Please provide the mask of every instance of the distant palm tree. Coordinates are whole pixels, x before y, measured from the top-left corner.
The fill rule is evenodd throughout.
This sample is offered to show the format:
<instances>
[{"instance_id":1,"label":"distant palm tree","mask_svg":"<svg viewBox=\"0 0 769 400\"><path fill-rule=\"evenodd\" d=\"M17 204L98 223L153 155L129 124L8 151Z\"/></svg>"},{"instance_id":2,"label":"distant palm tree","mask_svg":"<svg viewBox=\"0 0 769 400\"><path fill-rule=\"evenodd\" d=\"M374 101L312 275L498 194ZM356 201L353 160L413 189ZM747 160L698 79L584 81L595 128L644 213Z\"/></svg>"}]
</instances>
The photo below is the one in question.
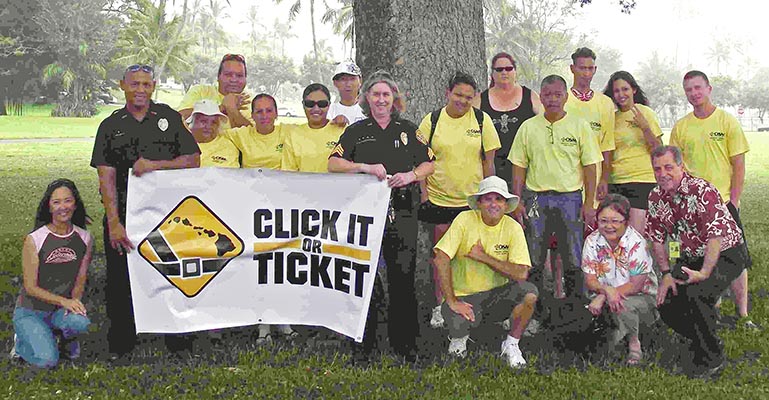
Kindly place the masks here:
<instances>
[{"instance_id":1,"label":"distant palm tree","mask_svg":"<svg viewBox=\"0 0 769 400\"><path fill-rule=\"evenodd\" d=\"M311 24L311 28L313 47L313 52L315 63L317 64L319 60L318 49L318 44L316 35L315 18L315 0L304 0L309 4ZM289 22L293 22L296 18L302 8L303 2L302 0L296 0L291 6L289 10ZM285 0L273 0L276 4L280 4Z\"/></svg>"},{"instance_id":2,"label":"distant palm tree","mask_svg":"<svg viewBox=\"0 0 769 400\"><path fill-rule=\"evenodd\" d=\"M355 30L353 10L353 0L340 0L341 7L337 9L328 7L326 11L321 18L321 23L332 23L333 33L342 35L345 42L351 42L351 48L354 47L355 34Z\"/></svg>"}]
</instances>

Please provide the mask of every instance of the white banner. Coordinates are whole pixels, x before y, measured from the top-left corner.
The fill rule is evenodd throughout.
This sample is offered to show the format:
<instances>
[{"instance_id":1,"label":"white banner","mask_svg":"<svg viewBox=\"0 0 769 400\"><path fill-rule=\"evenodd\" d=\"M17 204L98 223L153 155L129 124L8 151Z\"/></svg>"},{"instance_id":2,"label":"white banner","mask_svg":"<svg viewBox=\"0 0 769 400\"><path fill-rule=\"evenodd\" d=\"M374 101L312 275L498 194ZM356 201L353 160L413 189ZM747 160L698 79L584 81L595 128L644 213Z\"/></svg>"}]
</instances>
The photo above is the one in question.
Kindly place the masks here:
<instances>
[{"instance_id":1,"label":"white banner","mask_svg":"<svg viewBox=\"0 0 769 400\"><path fill-rule=\"evenodd\" d=\"M136 249L127 256L137 333L178 333L265 323L323 326L361 341L379 256L390 191L386 184L369 175L295 173L269 170L201 168L184 170L157 171L129 179L127 206L127 232Z\"/></svg>"}]
</instances>

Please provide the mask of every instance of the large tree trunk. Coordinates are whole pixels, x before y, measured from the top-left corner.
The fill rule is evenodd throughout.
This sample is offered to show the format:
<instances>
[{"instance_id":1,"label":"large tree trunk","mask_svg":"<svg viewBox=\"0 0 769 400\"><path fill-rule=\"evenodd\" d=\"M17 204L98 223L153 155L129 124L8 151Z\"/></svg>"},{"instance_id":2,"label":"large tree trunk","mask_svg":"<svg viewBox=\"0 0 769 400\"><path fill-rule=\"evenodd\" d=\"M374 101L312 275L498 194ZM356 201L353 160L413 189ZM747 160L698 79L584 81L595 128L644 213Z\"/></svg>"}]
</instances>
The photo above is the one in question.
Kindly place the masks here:
<instances>
[{"instance_id":1,"label":"large tree trunk","mask_svg":"<svg viewBox=\"0 0 769 400\"><path fill-rule=\"evenodd\" d=\"M487 77L482 1L459 0L355 0L353 6L356 31L355 39L357 63L361 68L365 79L371 73L379 69L387 70L392 74L408 102L406 117L418 124L426 113L445 105L445 92L449 79L457 69L475 76L481 87L486 87Z\"/></svg>"}]
</instances>

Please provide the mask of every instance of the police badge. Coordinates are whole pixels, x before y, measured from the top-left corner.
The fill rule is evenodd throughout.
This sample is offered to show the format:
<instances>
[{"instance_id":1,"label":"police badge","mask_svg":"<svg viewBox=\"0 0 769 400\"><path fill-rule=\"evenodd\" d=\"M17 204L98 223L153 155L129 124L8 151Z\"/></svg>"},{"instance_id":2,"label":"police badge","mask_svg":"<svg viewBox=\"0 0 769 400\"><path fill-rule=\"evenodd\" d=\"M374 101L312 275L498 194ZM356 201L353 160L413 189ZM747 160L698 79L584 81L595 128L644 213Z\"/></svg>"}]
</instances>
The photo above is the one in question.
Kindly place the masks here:
<instances>
[{"instance_id":1,"label":"police badge","mask_svg":"<svg viewBox=\"0 0 769 400\"><path fill-rule=\"evenodd\" d=\"M158 127L161 131L165 132L168 128L169 124L167 119L163 118L162 118L158 120Z\"/></svg>"}]
</instances>

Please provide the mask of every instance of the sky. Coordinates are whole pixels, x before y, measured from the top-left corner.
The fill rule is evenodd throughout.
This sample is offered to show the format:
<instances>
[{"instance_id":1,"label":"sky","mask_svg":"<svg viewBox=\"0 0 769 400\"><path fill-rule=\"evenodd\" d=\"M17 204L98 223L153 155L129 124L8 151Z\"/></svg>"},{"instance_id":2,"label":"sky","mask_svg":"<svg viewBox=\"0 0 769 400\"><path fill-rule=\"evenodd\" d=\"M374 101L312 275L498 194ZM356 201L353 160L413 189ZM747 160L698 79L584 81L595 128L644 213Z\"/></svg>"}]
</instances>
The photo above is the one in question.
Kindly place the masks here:
<instances>
[{"instance_id":1,"label":"sky","mask_svg":"<svg viewBox=\"0 0 769 400\"><path fill-rule=\"evenodd\" d=\"M637 70L640 63L656 51L665 59L677 64L680 69L689 68L701 69L709 74L726 73L738 78L747 78L745 74L762 65L769 66L769 30L767 18L769 7L763 0L637 0L637 5L630 15L621 12L616 0L593 0L592 4L581 8L578 17L572 23L578 33L588 34L599 45L612 47L619 50L623 55L621 67L631 72ZM247 27L242 21L250 4L254 1L258 1L261 16L266 29L270 30L276 17L287 21L288 9L295 0L284 0L279 6L270 0L230 0L229 17L224 24L226 30L235 35L245 35ZM302 11L292 26L298 37L289 41L286 47L288 56L300 63L304 55L312 51L312 43L310 37L309 9L306 0L302 0L304 4ZM716 66L707 55L716 40L726 41L734 48L738 47L753 60L752 68L744 68L744 56L734 55L732 62L716 71ZM316 24L319 39L326 39L338 61L349 56L349 43L346 48L342 38L333 34L329 25L320 24L320 17L325 9L322 1L316 1ZM329 5L340 4L333 0L329 0ZM600 53L597 62L600 68Z\"/></svg>"}]
</instances>

